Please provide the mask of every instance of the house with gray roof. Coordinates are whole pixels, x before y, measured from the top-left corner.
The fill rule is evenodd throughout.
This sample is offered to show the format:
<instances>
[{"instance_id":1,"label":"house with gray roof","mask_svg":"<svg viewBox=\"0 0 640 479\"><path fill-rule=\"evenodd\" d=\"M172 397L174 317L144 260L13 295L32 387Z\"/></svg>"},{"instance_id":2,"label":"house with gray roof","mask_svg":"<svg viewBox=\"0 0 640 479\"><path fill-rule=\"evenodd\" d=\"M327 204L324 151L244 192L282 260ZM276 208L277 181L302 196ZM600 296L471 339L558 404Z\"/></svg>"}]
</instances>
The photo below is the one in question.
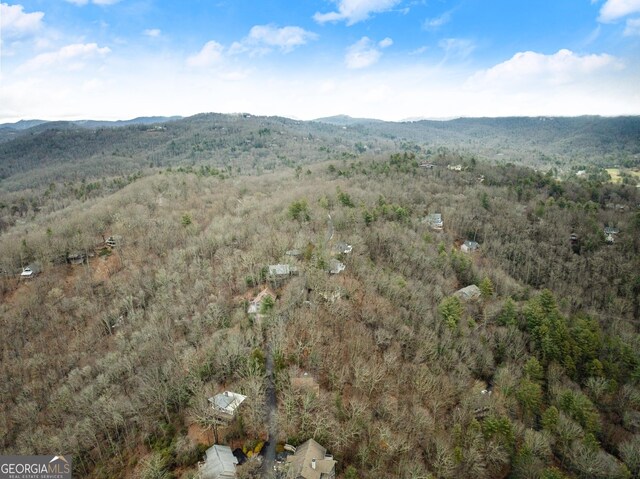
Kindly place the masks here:
<instances>
[{"instance_id":1,"label":"house with gray roof","mask_svg":"<svg viewBox=\"0 0 640 479\"><path fill-rule=\"evenodd\" d=\"M268 266L268 276L272 279L283 279L289 277L290 275L297 274L298 268L294 266L287 264L276 264Z\"/></svg>"},{"instance_id":2,"label":"house with gray roof","mask_svg":"<svg viewBox=\"0 0 640 479\"><path fill-rule=\"evenodd\" d=\"M336 462L331 455L326 454L326 449L313 439L309 440L297 447L293 455L287 457L287 465L292 477L296 479L334 479Z\"/></svg>"},{"instance_id":3,"label":"house with gray roof","mask_svg":"<svg viewBox=\"0 0 640 479\"><path fill-rule=\"evenodd\" d=\"M235 468L238 463L238 459L233 454L229 446L219 445L214 445L206 451L206 462L200 467L199 474L200 479L231 479L235 478L236 474Z\"/></svg>"},{"instance_id":4,"label":"house with gray roof","mask_svg":"<svg viewBox=\"0 0 640 479\"><path fill-rule=\"evenodd\" d=\"M353 248L352 245L348 244L344 242L337 242L332 249L332 253L335 254L347 254L351 252Z\"/></svg>"},{"instance_id":5,"label":"house with gray roof","mask_svg":"<svg viewBox=\"0 0 640 479\"><path fill-rule=\"evenodd\" d=\"M470 285L457 291L452 295L457 297L461 300L465 301L477 299L481 296L481 292L478 286L474 285Z\"/></svg>"},{"instance_id":6,"label":"house with gray roof","mask_svg":"<svg viewBox=\"0 0 640 479\"><path fill-rule=\"evenodd\" d=\"M465 242L461 245L460 249L462 252L469 253L476 252L479 247L479 243L475 242L476 241L465 240Z\"/></svg>"},{"instance_id":7,"label":"house with gray roof","mask_svg":"<svg viewBox=\"0 0 640 479\"><path fill-rule=\"evenodd\" d=\"M225 419L233 419L237 409L246 398L246 396L229 391L225 391L208 399L215 413Z\"/></svg>"},{"instance_id":8,"label":"house with gray roof","mask_svg":"<svg viewBox=\"0 0 640 479\"><path fill-rule=\"evenodd\" d=\"M329 262L329 273L332 274L338 274L344 270L346 269L346 265L343 263L335 259L331 259Z\"/></svg>"}]
</instances>

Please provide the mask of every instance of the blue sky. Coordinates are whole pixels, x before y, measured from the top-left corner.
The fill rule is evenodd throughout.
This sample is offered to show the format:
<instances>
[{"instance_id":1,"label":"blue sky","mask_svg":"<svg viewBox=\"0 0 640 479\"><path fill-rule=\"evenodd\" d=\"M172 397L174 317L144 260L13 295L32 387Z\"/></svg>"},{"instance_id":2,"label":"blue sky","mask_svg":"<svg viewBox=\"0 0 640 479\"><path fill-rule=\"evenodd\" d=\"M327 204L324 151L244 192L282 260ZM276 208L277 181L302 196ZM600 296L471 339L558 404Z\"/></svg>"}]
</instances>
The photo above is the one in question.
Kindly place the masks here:
<instances>
[{"instance_id":1,"label":"blue sky","mask_svg":"<svg viewBox=\"0 0 640 479\"><path fill-rule=\"evenodd\" d=\"M392 120L468 116L619 114L640 114L640 0L459 0L310 0L261 2L249 0L26 0L1 3L0 122L31 118L54 119L122 119L145 115L189 115L201 112L244 112L308 119L337 114Z\"/></svg>"}]
</instances>

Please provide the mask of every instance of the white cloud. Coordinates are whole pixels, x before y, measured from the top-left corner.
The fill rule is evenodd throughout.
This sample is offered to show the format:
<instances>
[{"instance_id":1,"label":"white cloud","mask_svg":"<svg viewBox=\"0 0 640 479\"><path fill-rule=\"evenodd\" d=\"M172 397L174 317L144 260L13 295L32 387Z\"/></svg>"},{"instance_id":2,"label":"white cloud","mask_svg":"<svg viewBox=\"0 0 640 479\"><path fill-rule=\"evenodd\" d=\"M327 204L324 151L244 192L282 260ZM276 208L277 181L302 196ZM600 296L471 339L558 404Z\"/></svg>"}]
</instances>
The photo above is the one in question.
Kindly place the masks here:
<instances>
[{"instance_id":1,"label":"white cloud","mask_svg":"<svg viewBox=\"0 0 640 479\"><path fill-rule=\"evenodd\" d=\"M631 14L640 12L640 0L607 0L600 10L599 21L607 23L609 22L613 22L621 18Z\"/></svg>"},{"instance_id":2,"label":"white cloud","mask_svg":"<svg viewBox=\"0 0 640 479\"><path fill-rule=\"evenodd\" d=\"M435 30L444 25L450 22L452 15L452 11L447 11L437 17L431 18L426 19L423 23L423 28L426 30Z\"/></svg>"},{"instance_id":3,"label":"white cloud","mask_svg":"<svg viewBox=\"0 0 640 479\"><path fill-rule=\"evenodd\" d=\"M296 26L287 26L280 28L273 25L256 25L251 28L248 36L241 42L246 46L252 47L254 46L275 47L284 52L289 52L297 47L305 44L309 41L317 39L317 34Z\"/></svg>"},{"instance_id":4,"label":"white cloud","mask_svg":"<svg viewBox=\"0 0 640 479\"><path fill-rule=\"evenodd\" d=\"M23 5L9 5L5 3L0 3L0 30L4 38L18 38L30 35L35 33L43 27L42 19L44 16L44 12L37 12L25 13Z\"/></svg>"},{"instance_id":5,"label":"white cloud","mask_svg":"<svg viewBox=\"0 0 640 479\"><path fill-rule=\"evenodd\" d=\"M201 68L210 66L218 62L222 59L224 48L222 45L214 41L208 41L198 53L188 57L186 61L188 66Z\"/></svg>"},{"instance_id":6,"label":"white cloud","mask_svg":"<svg viewBox=\"0 0 640 479\"><path fill-rule=\"evenodd\" d=\"M438 45L445 51L445 60L452 59L465 60L475 49L475 43L472 41L467 39L453 38L448 38L439 41Z\"/></svg>"},{"instance_id":7,"label":"white cloud","mask_svg":"<svg viewBox=\"0 0 640 479\"><path fill-rule=\"evenodd\" d=\"M332 70L322 63L306 70L292 64L276 69L248 60L246 65L233 65L233 72L221 68L213 74L210 70L179 68L183 58L158 52L139 57L121 58L108 63L99 74L89 69L79 72L57 69L47 69L27 75L20 74L9 66L3 69L3 85L0 89L0 122L29 118L58 119L118 119L152 115L190 115L205 111L228 112L246 111L258 115L278 115L308 119L343 113L353 116L397 120L413 117L548 115L636 115L640 113L640 93L637 87L638 67L631 62L624 70L606 66L577 76L576 82L555 85L544 81L547 69L535 75L530 83L512 82L513 76L502 76L496 86L487 81L478 81L471 85L465 83L470 74L455 67L425 65L418 62L402 65L394 64L392 69ZM241 74L247 67L250 74Z\"/></svg>"},{"instance_id":8,"label":"white cloud","mask_svg":"<svg viewBox=\"0 0 640 479\"><path fill-rule=\"evenodd\" d=\"M428 46L421 46L416 49L409 52L408 55L414 56L415 55L420 55L428 50Z\"/></svg>"},{"instance_id":9,"label":"white cloud","mask_svg":"<svg viewBox=\"0 0 640 479\"><path fill-rule=\"evenodd\" d=\"M372 40L365 36L352 45L347 48L345 59L346 66L350 69L360 69L368 67L378 62L383 53L378 48L385 48L390 46L393 44L393 40L387 37L376 45Z\"/></svg>"},{"instance_id":10,"label":"white cloud","mask_svg":"<svg viewBox=\"0 0 640 479\"><path fill-rule=\"evenodd\" d=\"M486 70L478 72L471 77L468 83L470 86L499 88L522 87L529 87L537 85L548 85L555 86L584 81L590 76L602 71L621 70L624 66L621 61L611 55L605 54L578 55L567 49L563 49L554 54L548 55L529 51L518 53L508 60Z\"/></svg>"},{"instance_id":11,"label":"white cloud","mask_svg":"<svg viewBox=\"0 0 640 479\"><path fill-rule=\"evenodd\" d=\"M156 28L154 29L145 29L143 32L144 35L150 37L155 38L160 36L161 34L161 30Z\"/></svg>"},{"instance_id":12,"label":"white cloud","mask_svg":"<svg viewBox=\"0 0 640 479\"><path fill-rule=\"evenodd\" d=\"M640 36L640 18L634 18L632 19L628 19L626 22L626 26L624 31L624 35L627 36Z\"/></svg>"},{"instance_id":13,"label":"white cloud","mask_svg":"<svg viewBox=\"0 0 640 479\"><path fill-rule=\"evenodd\" d=\"M388 11L401 2L401 0L335 0L338 6L338 12L321 13L317 12L314 16L315 21L322 24L329 22L345 21L347 25L352 25L361 21L368 19L372 13L378 13Z\"/></svg>"},{"instance_id":14,"label":"white cloud","mask_svg":"<svg viewBox=\"0 0 640 479\"><path fill-rule=\"evenodd\" d=\"M25 72L39 70L46 67L52 67L57 66L76 70L80 69L84 66L84 62L92 58L106 56L111 50L107 47L100 47L95 43L90 43L86 44L73 44L65 46L56 51L39 54L19 67L20 71Z\"/></svg>"}]
</instances>

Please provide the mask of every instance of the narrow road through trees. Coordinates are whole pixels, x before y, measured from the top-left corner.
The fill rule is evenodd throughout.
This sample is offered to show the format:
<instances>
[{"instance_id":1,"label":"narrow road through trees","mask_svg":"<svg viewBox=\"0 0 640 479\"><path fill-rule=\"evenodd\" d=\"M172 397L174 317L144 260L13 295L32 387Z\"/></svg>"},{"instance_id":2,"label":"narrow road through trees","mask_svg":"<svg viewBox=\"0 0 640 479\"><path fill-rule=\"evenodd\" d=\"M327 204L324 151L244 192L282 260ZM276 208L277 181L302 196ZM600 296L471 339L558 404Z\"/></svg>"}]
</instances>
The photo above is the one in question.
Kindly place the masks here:
<instances>
[{"instance_id":1,"label":"narrow road through trees","mask_svg":"<svg viewBox=\"0 0 640 479\"><path fill-rule=\"evenodd\" d=\"M262 477L269 478L274 477L274 469L276 452L277 434L277 402L274 371L274 364L273 351L271 345L265 341L266 357L266 362L265 366L266 372L266 380L267 384L266 388L265 403L267 411L268 442L265 446L262 468ZM274 327L272 324L268 327Z\"/></svg>"}]
</instances>

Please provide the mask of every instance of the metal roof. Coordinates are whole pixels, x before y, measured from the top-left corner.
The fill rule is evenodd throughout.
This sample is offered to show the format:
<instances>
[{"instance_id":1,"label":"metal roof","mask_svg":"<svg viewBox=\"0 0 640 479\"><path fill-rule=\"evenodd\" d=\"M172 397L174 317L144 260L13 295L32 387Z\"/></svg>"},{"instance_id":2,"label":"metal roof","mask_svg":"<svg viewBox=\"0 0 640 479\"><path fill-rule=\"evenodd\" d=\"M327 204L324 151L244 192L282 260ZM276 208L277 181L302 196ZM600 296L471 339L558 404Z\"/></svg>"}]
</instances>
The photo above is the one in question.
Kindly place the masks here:
<instances>
[{"instance_id":1,"label":"metal roof","mask_svg":"<svg viewBox=\"0 0 640 479\"><path fill-rule=\"evenodd\" d=\"M214 410L233 416L234 412L246 398L246 396L236 393L229 391L226 391L208 399L214 409Z\"/></svg>"},{"instance_id":2,"label":"metal roof","mask_svg":"<svg viewBox=\"0 0 640 479\"><path fill-rule=\"evenodd\" d=\"M235 478L235 467L238 463L237 459L233 454L230 447L222 445L214 445L206 451L206 461L204 465L200 470L200 477L203 479L220 479Z\"/></svg>"},{"instance_id":3,"label":"metal roof","mask_svg":"<svg viewBox=\"0 0 640 479\"><path fill-rule=\"evenodd\" d=\"M278 264L274 265L269 265L269 274L275 276L285 276L290 274L291 273L291 269L289 265L287 264Z\"/></svg>"}]
</instances>

